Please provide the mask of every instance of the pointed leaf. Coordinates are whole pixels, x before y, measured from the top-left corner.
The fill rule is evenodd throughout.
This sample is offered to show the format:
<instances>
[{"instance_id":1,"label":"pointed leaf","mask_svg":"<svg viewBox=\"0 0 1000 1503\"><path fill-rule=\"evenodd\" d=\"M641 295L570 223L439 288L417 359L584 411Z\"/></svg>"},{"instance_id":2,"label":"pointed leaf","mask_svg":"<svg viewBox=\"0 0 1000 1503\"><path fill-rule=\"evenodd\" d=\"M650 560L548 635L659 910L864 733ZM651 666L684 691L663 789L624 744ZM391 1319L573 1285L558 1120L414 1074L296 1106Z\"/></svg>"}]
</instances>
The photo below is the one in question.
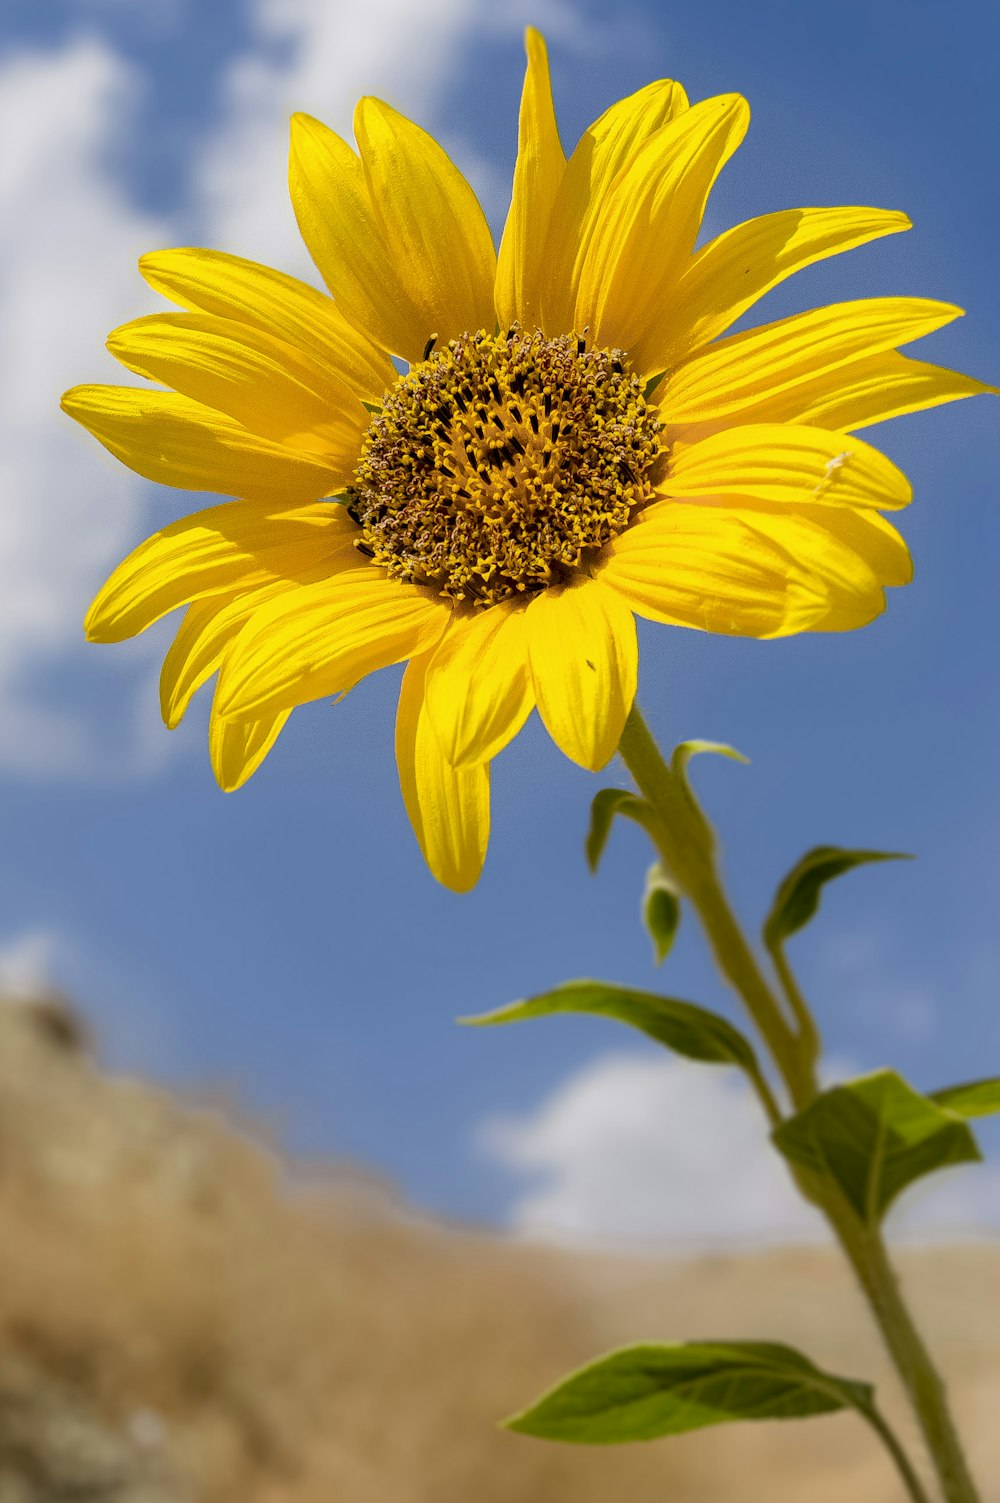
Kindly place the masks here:
<instances>
[{"instance_id":1,"label":"pointed leaf","mask_svg":"<svg viewBox=\"0 0 1000 1503\"><path fill-rule=\"evenodd\" d=\"M972 1118L990 1115L1000 1112L1000 1078L987 1078L954 1086L929 1093L929 1099L945 1109L964 1118Z\"/></svg>"},{"instance_id":2,"label":"pointed leaf","mask_svg":"<svg viewBox=\"0 0 1000 1503\"><path fill-rule=\"evenodd\" d=\"M977 1161L981 1156L971 1131L955 1113L914 1090L894 1071L882 1070L825 1091L800 1113L784 1122L772 1133L775 1144L789 1160L817 1172L837 1185L857 1215L869 1225L879 1221L894 1199L912 1182L948 1165Z\"/></svg>"},{"instance_id":3,"label":"pointed leaf","mask_svg":"<svg viewBox=\"0 0 1000 1503\"><path fill-rule=\"evenodd\" d=\"M547 1439L589 1444L609 1444L654 1439L731 1421L802 1418L853 1408L867 1415L874 1405L871 1386L824 1372L794 1349L775 1343L750 1341L714 1342L640 1345L624 1347L576 1371L530 1407L506 1421L506 1428Z\"/></svg>"},{"instance_id":4,"label":"pointed leaf","mask_svg":"<svg viewBox=\"0 0 1000 1503\"><path fill-rule=\"evenodd\" d=\"M913 858L905 853L846 849L830 846L819 846L807 852L779 885L771 911L764 925L764 939L769 948L773 948L805 925L815 914L819 906L822 886L827 882L861 864L880 861Z\"/></svg>"},{"instance_id":5,"label":"pointed leaf","mask_svg":"<svg viewBox=\"0 0 1000 1503\"><path fill-rule=\"evenodd\" d=\"M693 756L708 753L720 755L749 766L750 759L736 749L728 745L712 741L695 739L680 743L672 753L671 768L675 775L684 778L687 766Z\"/></svg>"},{"instance_id":6,"label":"pointed leaf","mask_svg":"<svg viewBox=\"0 0 1000 1503\"><path fill-rule=\"evenodd\" d=\"M756 1077L758 1073L756 1054L747 1039L725 1019L695 1005L659 995L591 980L569 981L547 993L478 1016L462 1018L458 1021L475 1026L491 1026L562 1013L588 1014L615 1019L641 1031L681 1056L702 1062L736 1064Z\"/></svg>"},{"instance_id":7,"label":"pointed leaf","mask_svg":"<svg viewBox=\"0 0 1000 1503\"><path fill-rule=\"evenodd\" d=\"M649 869L642 905L643 921L653 941L655 964L662 964L672 947L680 920L681 910L680 896L677 889L663 871L662 866L657 863Z\"/></svg>"},{"instance_id":8,"label":"pointed leaf","mask_svg":"<svg viewBox=\"0 0 1000 1503\"><path fill-rule=\"evenodd\" d=\"M590 824L585 844L586 859L591 872L596 873L616 815L621 814L644 825L650 814L648 806L634 793L622 789L609 788L598 791L592 802Z\"/></svg>"}]
</instances>

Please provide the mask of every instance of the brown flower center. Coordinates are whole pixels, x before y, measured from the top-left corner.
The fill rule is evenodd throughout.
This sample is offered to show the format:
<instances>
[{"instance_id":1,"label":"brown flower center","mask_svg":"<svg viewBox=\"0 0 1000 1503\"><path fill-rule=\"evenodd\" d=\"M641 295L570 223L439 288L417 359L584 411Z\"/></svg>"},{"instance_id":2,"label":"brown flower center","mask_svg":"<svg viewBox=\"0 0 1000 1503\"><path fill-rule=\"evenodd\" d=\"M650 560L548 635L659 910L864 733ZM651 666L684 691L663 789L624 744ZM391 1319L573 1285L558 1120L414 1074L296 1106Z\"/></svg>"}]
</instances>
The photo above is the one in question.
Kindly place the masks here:
<instances>
[{"instance_id":1,"label":"brown flower center","mask_svg":"<svg viewBox=\"0 0 1000 1503\"><path fill-rule=\"evenodd\" d=\"M357 546L395 578L432 587L453 601L487 605L563 580L623 531L651 494L647 473L660 451L660 423L643 398L643 385L620 350L587 349L583 340L569 335L552 339L514 327L505 333L464 335L411 368L388 393L366 436L347 506L362 530Z\"/></svg>"}]
</instances>

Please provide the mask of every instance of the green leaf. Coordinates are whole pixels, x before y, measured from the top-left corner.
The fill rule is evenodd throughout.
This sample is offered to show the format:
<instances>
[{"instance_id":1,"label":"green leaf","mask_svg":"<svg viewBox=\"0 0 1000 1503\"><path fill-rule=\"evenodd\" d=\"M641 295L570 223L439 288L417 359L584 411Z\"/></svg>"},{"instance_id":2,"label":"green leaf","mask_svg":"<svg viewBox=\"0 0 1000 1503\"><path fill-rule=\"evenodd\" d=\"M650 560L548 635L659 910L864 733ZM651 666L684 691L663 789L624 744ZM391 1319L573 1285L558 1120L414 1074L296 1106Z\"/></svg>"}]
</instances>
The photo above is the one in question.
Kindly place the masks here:
<instances>
[{"instance_id":1,"label":"green leaf","mask_svg":"<svg viewBox=\"0 0 1000 1503\"><path fill-rule=\"evenodd\" d=\"M801 928L813 917L819 906L822 886L827 882L859 865L878 861L914 858L904 853L851 850L830 846L819 846L806 853L780 884L763 930L765 943L772 949Z\"/></svg>"},{"instance_id":2,"label":"green leaf","mask_svg":"<svg viewBox=\"0 0 1000 1503\"><path fill-rule=\"evenodd\" d=\"M642 904L643 920L653 941L655 964L662 964L672 947L681 916L681 906L679 893L664 871L660 864L656 863L649 869Z\"/></svg>"},{"instance_id":3,"label":"green leaf","mask_svg":"<svg viewBox=\"0 0 1000 1503\"><path fill-rule=\"evenodd\" d=\"M624 1347L575 1372L530 1407L505 1422L506 1428L546 1439L588 1444L609 1444L654 1439L731 1421L803 1418L852 1408L868 1415L874 1403L871 1386L822 1371L796 1350L780 1344L753 1341L713 1342L640 1345Z\"/></svg>"},{"instance_id":4,"label":"green leaf","mask_svg":"<svg viewBox=\"0 0 1000 1503\"><path fill-rule=\"evenodd\" d=\"M929 1099L945 1109L962 1117L971 1118L985 1116L1000 1112L1000 1078L987 1078L954 1086L929 1093Z\"/></svg>"},{"instance_id":5,"label":"green leaf","mask_svg":"<svg viewBox=\"0 0 1000 1503\"><path fill-rule=\"evenodd\" d=\"M970 1129L950 1110L914 1090L894 1071L882 1070L825 1091L803 1111L781 1124L773 1134L774 1143L789 1160L820 1174L837 1185L857 1215L869 1225L879 1221L894 1199L910 1184L924 1176L954 1164L977 1161L982 1157Z\"/></svg>"},{"instance_id":6,"label":"green leaf","mask_svg":"<svg viewBox=\"0 0 1000 1503\"><path fill-rule=\"evenodd\" d=\"M379 414L382 410L382 404L361 399L362 406L371 414Z\"/></svg>"},{"instance_id":7,"label":"green leaf","mask_svg":"<svg viewBox=\"0 0 1000 1503\"><path fill-rule=\"evenodd\" d=\"M605 1017L625 1023L686 1058L709 1063L737 1064L756 1077L759 1069L754 1051L747 1039L725 1019L695 1005L655 994L592 980L570 981L544 994L481 1015L458 1019L473 1026L491 1026L562 1013L586 1014Z\"/></svg>"},{"instance_id":8,"label":"green leaf","mask_svg":"<svg viewBox=\"0 0 1000 1503\"><path fill-rule=\"evenodd\" d=\"M616 815L620 814L633 819L645 826L650 814L648 805L634 793L622 789L608 788L599 791L592 800L590 824L585 844L586 859L592 873L596 873Z\"/></svg>"},{"instance_id":9,"label":"green leaf","mask_svg":"<svg viewBox=\"0 0 1000 1503\"><path fill-rule=\"evenodd\" d=\"M711 741L695 739L681 743L674 750L671 761L671 768L674 774L686 783L686 772L687 766L692 757L706 753L717 754L747 765L750 759L734 748L728 745Z\"/></svg>"}]
</instances>

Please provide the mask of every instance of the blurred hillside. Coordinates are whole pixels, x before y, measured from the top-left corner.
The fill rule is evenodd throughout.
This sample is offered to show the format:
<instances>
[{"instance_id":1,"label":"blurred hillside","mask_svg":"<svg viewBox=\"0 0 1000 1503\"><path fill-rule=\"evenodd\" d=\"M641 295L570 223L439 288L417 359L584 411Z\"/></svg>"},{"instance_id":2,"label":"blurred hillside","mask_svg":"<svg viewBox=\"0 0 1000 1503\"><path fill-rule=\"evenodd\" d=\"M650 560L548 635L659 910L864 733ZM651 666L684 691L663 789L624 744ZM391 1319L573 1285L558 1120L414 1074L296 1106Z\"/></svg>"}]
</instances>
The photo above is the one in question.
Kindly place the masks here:
<instances>
[{"instance_id":1,"label":"blurred hillside","mask_svg":"<svg viewBox=\"0 0 1000 1503\"><path fill-rule=\"evenodd\" d=\"M80 1027L63 1003L0 1006L0 1503L537 1503L664 1503L715 1503L767 1497L770 1503L901 1503L896 1478L866 1430L850 1417L736 1427L643 1447L576 1451L498 1432L495 1419L517 1408L573 1365L632 1339L753 1335L787 1339L841 1373L886 1376L857 1296L833 1257L809 1250L681 1261L579 1255L522 1246L422 1223L349 1176L305 1177L211 1111L194 1109L147 1085L104 1077L92 1063ZM1000 1477L1000 1247L983 1246L909 1253L902 1266L926 1326L941 1354L987 1496ZM886 1382L885 1405L898 1416L901 1406Z\"/></svg>"}]
</instances>

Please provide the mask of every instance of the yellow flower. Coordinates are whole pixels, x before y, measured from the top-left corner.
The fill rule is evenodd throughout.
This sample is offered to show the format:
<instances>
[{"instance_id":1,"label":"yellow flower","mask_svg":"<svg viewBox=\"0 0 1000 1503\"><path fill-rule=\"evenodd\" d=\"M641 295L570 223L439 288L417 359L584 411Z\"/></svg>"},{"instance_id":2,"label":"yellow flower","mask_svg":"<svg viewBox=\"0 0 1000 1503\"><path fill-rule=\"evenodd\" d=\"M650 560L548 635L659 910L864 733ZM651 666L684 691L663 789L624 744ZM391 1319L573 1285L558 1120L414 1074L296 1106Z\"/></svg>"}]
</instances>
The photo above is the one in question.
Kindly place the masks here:
<instances>
[{"instance_id":1,"label":"yellow flower","mask_svg":"<svg viewBox=\"0 0 1000 1503\"><path fill-rule=\"evenodd\" d=\"M748 127L748 104L736 94L690 104L678 83L660 80L608 109L566 160L557 132L543 39L530 30L512 200L498 255L475 194L436 141L382 102L365 98L354 115L358 151L309 116L293 119L289 186L300 229L331 297L273 270L219 252L183 248L145 256L140 264L148 283L186 311L137 319L112 334L108 346L127 369L168 389L78 387L63 406L131 469L156 482L239 497L174 523L136 549L102 588L86 620L92 640L120 641L181 606L189 607L162 669L162 714L175 727L196 690L217 673L209 742L221 787L238 788L262 762L295 705L345 692L372 671L405 660L395 747L405 804L432 872L457 891L478 880L489 832L489 764L536 708L558 747L584 768L599 769L612 757L637 688L636 615L673 626L758 637L861 627L884 609L883 587L910 580L908 549L882 514L910 501L907 479L854 431L899 414L992 389L965 376L902 356L896 349L959 316L959 308L919 298L873 298L834 305L719 338L758 298L799 268L910 225L904 214L860 207L791 209L754 219L695 249L708 192Z\"/></svg>"}]
</instances>

